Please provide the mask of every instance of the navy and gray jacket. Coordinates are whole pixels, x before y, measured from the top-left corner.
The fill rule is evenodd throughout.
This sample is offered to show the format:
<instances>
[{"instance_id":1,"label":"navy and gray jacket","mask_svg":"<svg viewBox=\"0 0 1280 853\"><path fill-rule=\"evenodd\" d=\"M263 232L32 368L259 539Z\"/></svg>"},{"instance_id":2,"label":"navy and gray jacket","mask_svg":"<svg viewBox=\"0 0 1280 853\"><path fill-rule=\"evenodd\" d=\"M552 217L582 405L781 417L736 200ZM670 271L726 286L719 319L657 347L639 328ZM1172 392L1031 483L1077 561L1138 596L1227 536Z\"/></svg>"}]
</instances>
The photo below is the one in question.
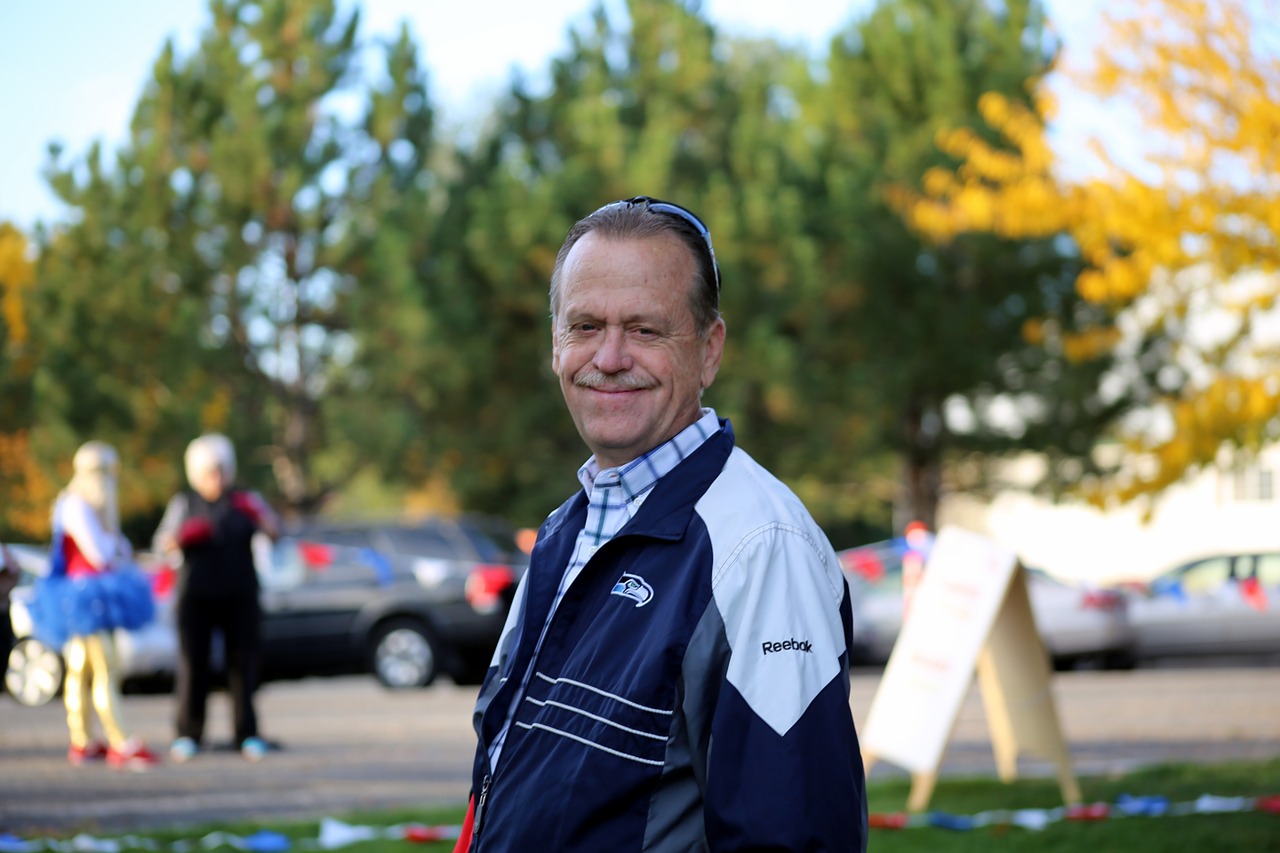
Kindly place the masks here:
<instances>
[{"instance_id":1,"label":"navy and gray jacket","mask_svg":"<svg viewBox=\"0 0 1280 853\"><path fill-rule=\"evenodd\" d=\"M735 445L729 423L658 482L633 519L594 555L564 595L534 659L534 651L587 511L586 494L579 492L545 521L475 708L479 741L472 779L476 810L472 851L609 851L866 850L867 820L863 768L849 702L848 653L853 628L848 589L828 540L792 492ZM527 687L515 710L496 769L490 767L489 746L500 731L527 670Z\"/></svg>"}]
</instances>

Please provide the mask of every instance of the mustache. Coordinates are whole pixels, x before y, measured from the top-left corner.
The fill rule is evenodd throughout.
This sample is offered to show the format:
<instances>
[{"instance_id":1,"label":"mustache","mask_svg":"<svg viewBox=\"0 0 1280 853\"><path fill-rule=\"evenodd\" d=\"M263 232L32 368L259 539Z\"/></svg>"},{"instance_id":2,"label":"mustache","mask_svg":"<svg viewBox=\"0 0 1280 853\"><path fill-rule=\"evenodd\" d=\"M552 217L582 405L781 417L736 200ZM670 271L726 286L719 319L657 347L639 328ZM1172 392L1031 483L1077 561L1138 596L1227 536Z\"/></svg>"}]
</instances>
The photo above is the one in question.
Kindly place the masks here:
<instances>
[{"instance_id":1,"label":"mustache","mask_svg":"<svg viewBox=\"0 0 1280 853\"><path fill-rule=\"evenodd\" d=\"M590 368L585 368L574 374L573 381L574 386L598 390L614 391L619 390L643 390L653 387L656 383L650 378L628 373L607 374L598 370Z\"/></svg>"}]
</instances>

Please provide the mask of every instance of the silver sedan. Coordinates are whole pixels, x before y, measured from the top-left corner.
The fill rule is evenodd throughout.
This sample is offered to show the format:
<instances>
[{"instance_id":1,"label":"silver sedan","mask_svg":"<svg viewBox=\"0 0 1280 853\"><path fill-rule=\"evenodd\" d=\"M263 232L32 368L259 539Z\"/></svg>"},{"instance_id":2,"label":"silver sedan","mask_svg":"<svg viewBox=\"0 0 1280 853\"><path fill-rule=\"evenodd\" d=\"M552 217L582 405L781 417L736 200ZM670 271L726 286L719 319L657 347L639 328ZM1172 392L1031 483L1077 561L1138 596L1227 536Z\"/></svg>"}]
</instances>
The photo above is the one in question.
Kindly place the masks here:
<instances>
[{"instance_id":1,"label":"silver sedan","mask_svg":"<svg viewBox=\"0 0 1280 853\"><path fill-rule=\"evenodd\" d=\"M1140 658L1232 656L1253 655L1280 658L1280 553L1240 553L1207 556L1184 564L1162 574L1149 582L1123 585L1130 597L1129 614L1135 637L1135 651Z\"/></svg>"},{"instance_id":2,"label":"silver sedan","mask_svg":"<svg viewBox=\"0 0 1280 853\"><path fill-rule=\"evenodd\" d=\"M1027 586L1035 623L1055 667L1129 668L1132 664L1134 639L1128 616L1128 597L1114 590L1076 585L1057 579L1038 569L1028 569ZM886 662L901 630L904 605L904 559L927 559L927 547L913 552L902 539L894 539L845 550L838 553L855 602L855 643L863 658L859 662L876 664Z\"/></svg>"}]
</instances>

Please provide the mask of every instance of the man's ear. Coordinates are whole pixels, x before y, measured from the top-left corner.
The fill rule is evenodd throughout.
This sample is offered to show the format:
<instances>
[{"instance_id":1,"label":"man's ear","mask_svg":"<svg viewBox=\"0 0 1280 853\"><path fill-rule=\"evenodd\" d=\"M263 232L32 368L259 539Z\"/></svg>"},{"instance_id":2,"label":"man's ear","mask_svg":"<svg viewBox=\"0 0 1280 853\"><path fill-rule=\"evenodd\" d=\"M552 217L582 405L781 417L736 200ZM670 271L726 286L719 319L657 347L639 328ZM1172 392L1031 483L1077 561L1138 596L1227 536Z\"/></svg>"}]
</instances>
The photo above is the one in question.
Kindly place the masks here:
<instances>
[{"instance_id":1,"label":"man's ear","mask_svg":"<svg viewBox=\"0 0 1280 853\"><path fill-rule=\"evenodd\" d=\"M726 324L722 317L717 319L708 332L704 347L703 362L701 378L701 388L705 390L711 386L716 377L722 356L726 335Z\"/></svg>"}]
</instances>

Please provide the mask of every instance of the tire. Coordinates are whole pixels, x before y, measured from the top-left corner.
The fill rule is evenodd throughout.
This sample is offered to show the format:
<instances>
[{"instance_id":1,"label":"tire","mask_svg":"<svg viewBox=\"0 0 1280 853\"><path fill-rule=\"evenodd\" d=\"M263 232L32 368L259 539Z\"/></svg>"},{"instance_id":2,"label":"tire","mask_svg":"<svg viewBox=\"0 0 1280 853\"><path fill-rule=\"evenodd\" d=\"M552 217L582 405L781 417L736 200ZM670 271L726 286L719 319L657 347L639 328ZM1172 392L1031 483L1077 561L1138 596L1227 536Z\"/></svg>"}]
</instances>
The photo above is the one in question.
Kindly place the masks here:
<instances>
[{"instance_id":1,"label":"tire","mask_svg":"<svg viewBox=\"0 0 1280 853\"><path fill-rule=\"evenodd\" d=\"M1105 670L1127 671L1135 669L1137 665L1137 658L1131 650L1113 650L1103 655L1102 665Z\"/></svg>"},{"instance_id":2,"label":"tire","mask_svg":"<svg viewBox=\"0 0 1280 853\"><path fill-rule=\"evenodd\" d=\"M65 675L65 663L58 652L32 637L24 637L10 649L5 674L5 689L21 704L34 707L46 704L60 693Z\"/></svg>"},{"instance_id":3,"label":"tire","mask_svg":"<svg viewBox=\"0 0 1280 853\"><path fill-rule=\"evenodd\" d=\"M370 645L370 664L373 674L384 687L393 690L404 690L424 687L433 682L439 672L440 652L439 645L425 624L414 619L401 618L391 620L379 626L373 634Z\"/></svg>"}]
</instances>

